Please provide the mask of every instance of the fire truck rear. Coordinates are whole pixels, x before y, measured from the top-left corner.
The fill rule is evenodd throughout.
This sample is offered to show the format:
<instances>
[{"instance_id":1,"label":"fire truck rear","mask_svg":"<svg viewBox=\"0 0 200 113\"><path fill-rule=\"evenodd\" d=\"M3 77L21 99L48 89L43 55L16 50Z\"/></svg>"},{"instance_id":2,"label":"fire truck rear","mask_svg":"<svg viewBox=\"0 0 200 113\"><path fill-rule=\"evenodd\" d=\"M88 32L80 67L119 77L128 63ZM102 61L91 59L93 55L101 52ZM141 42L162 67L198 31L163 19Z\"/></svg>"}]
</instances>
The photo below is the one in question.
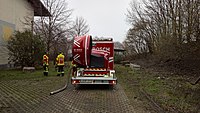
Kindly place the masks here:
<instances>
[{"instance_id":1,"label":"fire truck rear","mask_svg":"<svg viewBox=\"0 0 200 113\"><path fill-rule=\"evenodd\" d=\"M73 85L82 84L106 84L113 85L117 84L117 77L115 76L114 63L114 44L111 38L107 39L92 39L92 37L88 35L89 36L84 36L76 37L74 40L72 51L73 59L72 63L74 64L72 75L71 82Z\"/></svg>"}]
</instances>

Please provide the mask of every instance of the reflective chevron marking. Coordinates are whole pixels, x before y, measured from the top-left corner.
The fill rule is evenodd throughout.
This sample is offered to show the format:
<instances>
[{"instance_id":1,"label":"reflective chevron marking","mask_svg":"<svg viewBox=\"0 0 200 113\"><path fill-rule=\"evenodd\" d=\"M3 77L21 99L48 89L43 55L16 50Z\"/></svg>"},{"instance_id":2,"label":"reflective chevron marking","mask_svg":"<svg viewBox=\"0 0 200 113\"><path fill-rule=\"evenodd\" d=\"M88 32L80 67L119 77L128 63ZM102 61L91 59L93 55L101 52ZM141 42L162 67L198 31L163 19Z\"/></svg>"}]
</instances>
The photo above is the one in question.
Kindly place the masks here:
<instances>
[{"instance_id":1,"label":"reflective chevron marking","mask_svg":"<svg viewBox=\"0 0 200 113\"><path fill-rule=\"evenodd\" d=\"M109 57L109 62L113 62L113 60L114 62L113 57Z\"/></svg>"},{"instance_id":2,"label":"reflective chevron marking","mask_svg":"<svg viewBox=\"0 0 200 113\"><path fill-rule=\"evenodd\" d=\"M81 56L78 54L77 54L73 57L75 59L73 60L79 63L81 62L77 59Z\"/></svg>"},{"instance_id":3,"label":"reflective chevron marking","mask_svg":"<svg viewBox=\"0 0 200 113\"><path fill-rule=\"evenodd\" d=\"M80 47L80 43L78 41L74 40L74 44L78 47Z\"/></svg>"}]
</instances>

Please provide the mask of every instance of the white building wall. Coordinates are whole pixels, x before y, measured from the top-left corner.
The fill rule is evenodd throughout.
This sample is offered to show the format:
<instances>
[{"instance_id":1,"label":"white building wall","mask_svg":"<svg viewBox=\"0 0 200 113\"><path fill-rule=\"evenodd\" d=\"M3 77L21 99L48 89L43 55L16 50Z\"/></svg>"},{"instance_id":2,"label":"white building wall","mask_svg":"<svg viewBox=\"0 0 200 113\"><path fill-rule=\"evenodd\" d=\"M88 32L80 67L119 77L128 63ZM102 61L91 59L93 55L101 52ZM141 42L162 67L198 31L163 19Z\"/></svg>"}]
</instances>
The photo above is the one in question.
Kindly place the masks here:
<instances>
[{"instance_id":1,"label":"white building wall","mask_svg":"<svg viewBox=\"0 0 200 113\"><path fill-rule=\"evenodd\" d=\"M22 21L24 21L24 18L29 16L29 17L33 19L34 17L34 12L33 8L32 8L30 3L28 3L28 0L0 0L0 20L13 24L17 25L16 26L16 30L23 30L25 28L30 28L30 26L28 27L29 26L24 26L24 24L22 24Z\"/></svg>"},{"instance_id":2,"label":"white building wall","mask_svg":"<svg viewBox=\"0 0 200 113\"><path fill-rule=\"evenodd\" d=\"M0 65L7 64L8 62L8 51L6 47L7 41L14 31L17 30L22 31L26 29L30 29L31 27L31 20L33 20L34 16L34 12L33 8L32 8L30 3L28 3L28 0L0 0ZM30 19L30 25L26 25L24 24L25 20L25 17L29 17Z\"/></svg>"}]
</instances>

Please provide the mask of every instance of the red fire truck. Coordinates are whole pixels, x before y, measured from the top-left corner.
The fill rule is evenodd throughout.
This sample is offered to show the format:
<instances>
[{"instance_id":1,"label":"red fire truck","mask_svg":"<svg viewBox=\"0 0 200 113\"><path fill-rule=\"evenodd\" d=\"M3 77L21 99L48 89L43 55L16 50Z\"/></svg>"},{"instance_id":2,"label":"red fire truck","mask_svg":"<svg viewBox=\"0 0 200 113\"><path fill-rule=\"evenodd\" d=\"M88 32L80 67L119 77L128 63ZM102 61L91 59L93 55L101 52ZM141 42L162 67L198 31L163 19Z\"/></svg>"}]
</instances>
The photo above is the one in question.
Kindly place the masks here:
<instances>
[{"instance_id":1,"label":"red fire truck","mask_svg":"<svg viewBox=\"0 0 200 113\"><path fill-rule=\"evenodd\" d=\"M82 84L106 84L113 85L117 84L117 77L115 76L114 63L114 44L112 40L112 38L102 39L92 39L92 36L88 35L89 36L85 36L75 37L72 50L73 62L74 65L72 75L71 82L73 85Z\"/></svg>"}]
</instances>

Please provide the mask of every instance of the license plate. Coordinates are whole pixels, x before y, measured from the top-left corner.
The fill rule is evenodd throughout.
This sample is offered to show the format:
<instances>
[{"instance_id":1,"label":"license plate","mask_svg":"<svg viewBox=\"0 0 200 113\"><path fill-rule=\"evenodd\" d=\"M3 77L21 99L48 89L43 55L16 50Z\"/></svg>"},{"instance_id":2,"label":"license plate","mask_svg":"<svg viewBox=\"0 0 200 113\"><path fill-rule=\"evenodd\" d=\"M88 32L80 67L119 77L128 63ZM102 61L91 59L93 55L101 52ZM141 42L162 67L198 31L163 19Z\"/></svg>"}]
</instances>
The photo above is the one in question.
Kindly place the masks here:
<instances>
[{"instance_id":1,"label":"license plate","mask_svg":"<svg viewBox=\"0 0 200 113\"><path fill-rule=\"evenodd\" d=\"M81 80L81 83L92 83L92 80Z\"/></svg>"}]
</instances>

